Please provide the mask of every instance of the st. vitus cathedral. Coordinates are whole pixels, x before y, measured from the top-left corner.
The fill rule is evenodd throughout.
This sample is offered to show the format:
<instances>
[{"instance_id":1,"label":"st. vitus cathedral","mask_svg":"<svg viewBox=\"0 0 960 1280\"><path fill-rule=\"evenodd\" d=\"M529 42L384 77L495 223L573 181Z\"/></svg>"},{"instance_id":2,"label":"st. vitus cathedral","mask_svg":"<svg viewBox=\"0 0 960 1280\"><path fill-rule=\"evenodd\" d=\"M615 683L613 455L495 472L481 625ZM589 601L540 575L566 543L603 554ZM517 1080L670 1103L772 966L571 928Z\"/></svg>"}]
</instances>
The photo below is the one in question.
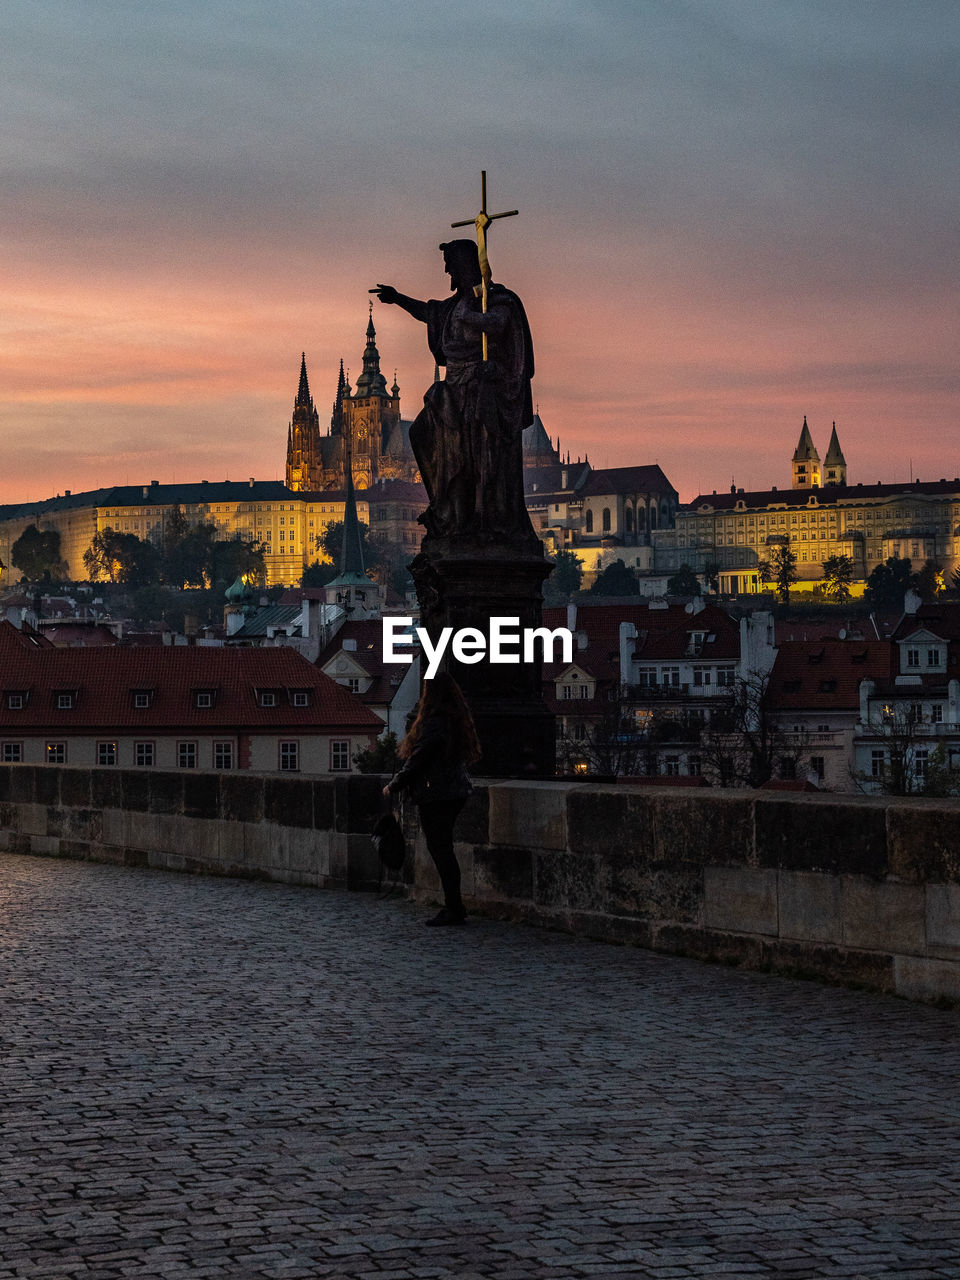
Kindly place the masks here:
<instances>
[{"instance_id":1,"label":"st. vitus cathedral","mask_svg":"<svg viewBox=\"0 0 960 1280\"><path fill-rule=\"evenodd\" d=\"M309 387L304 353L301 366L299 387L287 438L286 484L291 490L312 492L345 489L347 458L351 461L354 485L359 489L369 488L383 478L419 482L420 476L409 442L409 422L401 419L397 379L388 391L380 366L371 306L362 371L352 392L341 361L337 390L328 434L321 435L319 417Z\"/></svg>"}]
</instances>

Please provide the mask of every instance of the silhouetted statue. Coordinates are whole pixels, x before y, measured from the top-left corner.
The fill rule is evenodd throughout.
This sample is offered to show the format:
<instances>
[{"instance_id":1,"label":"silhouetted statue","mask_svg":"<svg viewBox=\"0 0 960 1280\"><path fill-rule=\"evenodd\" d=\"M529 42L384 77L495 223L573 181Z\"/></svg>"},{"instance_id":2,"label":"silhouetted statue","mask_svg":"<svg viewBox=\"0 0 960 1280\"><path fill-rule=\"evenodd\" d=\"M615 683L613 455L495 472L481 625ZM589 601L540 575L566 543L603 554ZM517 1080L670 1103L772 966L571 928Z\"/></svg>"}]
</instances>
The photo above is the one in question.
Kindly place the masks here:
<instances>
[{"instance_id":1,"label":"silhouetted statue","mask_svg":"<svg viewBox=\"0 0 960 1280\"><path fill-rule=\"evenodd\" d=\"M437 364L446 368L445 380L435 382L424 395L424 408L411 426L410 441L429 499L429 507L420 519L431 537L507 543L541 551L524 504L521 434L533 419L531 384L534 368L532 340L523 306L516 294L493 282L487 282L484 311L481 298L482 276L477 244L465 238L440 245L454 295L444 300L420 301L399 293L393 286L379 285L375 291L383 303L396 304L427 326L427 342Z\"/></svg>"}]
</instances>

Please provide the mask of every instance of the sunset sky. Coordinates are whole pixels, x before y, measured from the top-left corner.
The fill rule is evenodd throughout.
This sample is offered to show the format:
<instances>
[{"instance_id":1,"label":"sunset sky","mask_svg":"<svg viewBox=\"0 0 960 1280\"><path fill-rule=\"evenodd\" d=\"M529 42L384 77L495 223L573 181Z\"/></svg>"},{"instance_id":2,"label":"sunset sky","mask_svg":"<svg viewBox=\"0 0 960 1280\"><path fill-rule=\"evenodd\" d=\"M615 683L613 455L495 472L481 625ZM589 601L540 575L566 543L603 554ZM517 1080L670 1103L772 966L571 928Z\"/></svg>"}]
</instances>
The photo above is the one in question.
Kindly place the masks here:
<instances>
[{"instance_id":1,"label":"sunset sky","mask_svg":"<svg viewBox=\"0 0 960 1280\"><path fill-rule=\"evenodd\" d=\"M520 209L489 233L493 274L524 297L537 353L534 395L548 433L597 466L658 462L686 501L702 489L785 485L804 414L822 456L835 419L853 482L960 476L960 154L960 5L951 0L502 0L469 5L443 0L158 0L6 0L0 13L0 290L0 505L117 483L280 478L302 350L323 426L328 422L341 356L355 379L361 363L370 287L380 280L421 298L445 296L439 241L479 207L480 169L488 170L490 210ZM374 304L383 372L398 375L403 415L412 419L434 371L421 327L403 311Z\"/></svg>"}]
</instances>

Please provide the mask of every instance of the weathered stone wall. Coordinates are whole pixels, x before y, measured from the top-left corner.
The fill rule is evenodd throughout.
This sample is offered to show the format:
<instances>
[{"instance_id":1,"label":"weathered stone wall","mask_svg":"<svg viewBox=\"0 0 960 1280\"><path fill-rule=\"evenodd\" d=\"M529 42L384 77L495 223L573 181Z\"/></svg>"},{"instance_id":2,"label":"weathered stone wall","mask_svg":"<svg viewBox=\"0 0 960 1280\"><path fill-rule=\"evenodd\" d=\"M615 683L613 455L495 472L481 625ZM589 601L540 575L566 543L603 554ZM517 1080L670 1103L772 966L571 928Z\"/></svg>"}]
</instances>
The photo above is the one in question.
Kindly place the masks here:
<instances>
[{"instance_id":1,"label":"weathered stone wall","mask_svg":"<svg viewBox=\"0 0 960 1280\"><path fill-rule=\"evenodd\" d=\"M559 783L498 782L478 786L457 826L465 896L476 910L502 914L665 952L843 981L912 998L960 1000L960 802L746 792L685 791ZM381 879L369 832L382 807L380 777L351 775L335 779L13 765L0 767L0 849L194 872L266 878L319 887L374 888ZM424 901L438 896L437 878L420 839L405 883Z\"/></svg>"}]
</instances>

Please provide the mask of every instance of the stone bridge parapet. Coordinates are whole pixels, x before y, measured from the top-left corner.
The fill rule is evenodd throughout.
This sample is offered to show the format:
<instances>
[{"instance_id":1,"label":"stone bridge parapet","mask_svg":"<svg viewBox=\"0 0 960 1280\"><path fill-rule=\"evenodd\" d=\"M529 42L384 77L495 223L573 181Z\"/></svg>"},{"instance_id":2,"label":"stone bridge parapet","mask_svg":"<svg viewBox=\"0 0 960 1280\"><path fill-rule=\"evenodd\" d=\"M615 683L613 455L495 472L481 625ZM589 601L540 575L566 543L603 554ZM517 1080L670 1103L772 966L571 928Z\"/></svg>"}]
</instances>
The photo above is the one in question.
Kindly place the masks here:
<instances>
[{"instance_id":1,"label":"stone bridge parapet","mask_svg":"<svg viewBox=\"0 0 960 1280\"><path fill-rule=\"evenodd\" d=\"M960 801L612 786L557 782L480 782L459 822L457 835L466 899L473 909L664 952L850 983L915 999L960 1001ZM262 878L321 888L374 889L381 881L369 831L383 808L381 778L369 774L326 778L0 765L0 850L199 873ZM436 898L439 886L413 821L407 820L415 855L403 874L406 891L424 901Z\"/></svg>"}]
</instances>

